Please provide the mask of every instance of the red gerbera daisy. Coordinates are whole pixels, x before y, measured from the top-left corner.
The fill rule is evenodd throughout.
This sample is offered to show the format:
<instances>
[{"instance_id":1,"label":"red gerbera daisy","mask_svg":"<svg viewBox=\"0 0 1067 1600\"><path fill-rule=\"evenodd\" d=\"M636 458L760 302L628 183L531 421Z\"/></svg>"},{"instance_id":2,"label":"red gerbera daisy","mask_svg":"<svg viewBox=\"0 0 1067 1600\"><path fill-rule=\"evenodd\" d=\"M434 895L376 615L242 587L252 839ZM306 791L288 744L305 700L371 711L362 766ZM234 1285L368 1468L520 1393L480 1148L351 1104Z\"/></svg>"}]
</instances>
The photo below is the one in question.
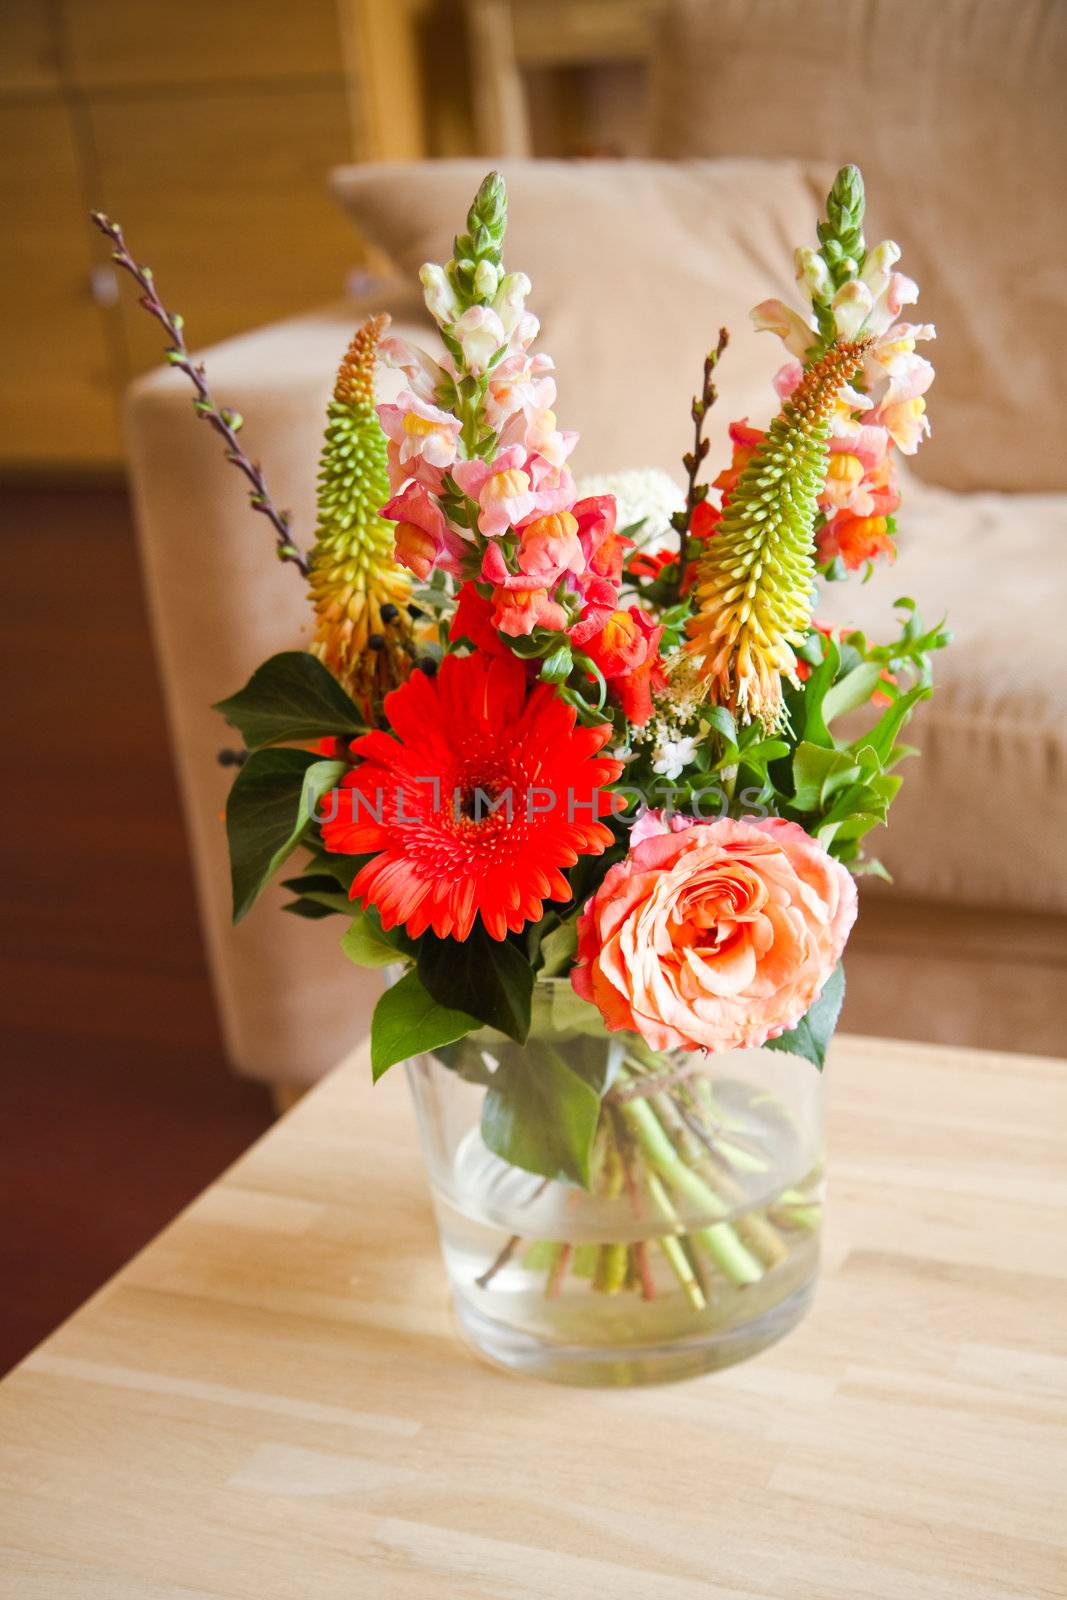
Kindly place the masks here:
<instances>
[{"instance_id":1,"label":"red gerbera daisy","mask_svg":"<svg viewBox=\"0 0 1067 1600\"><path fill-rule=\"evenodd\" d=\"M439 937L467 938L479 914L488 933L497 940L541 917L545 899L568 900L571 890L560 869L574 865L581 854L601 854L612 841L610 830L596 818L613 810L612 797L600 790L619 776L623 763L599 753L611 734L611 726L575 727L576 715L550 684L536 683L528 690L525 669L517 657L447 656L434 679L419 670L385 698L385 710L393 733L374 731L354 741L350 749L360 762L327 801L322 831L327 850L351 854L375 853L354 878L351 896L377 908L386 929L402 923L413 938L431 927Z\"/></svg>"}]
</instances>

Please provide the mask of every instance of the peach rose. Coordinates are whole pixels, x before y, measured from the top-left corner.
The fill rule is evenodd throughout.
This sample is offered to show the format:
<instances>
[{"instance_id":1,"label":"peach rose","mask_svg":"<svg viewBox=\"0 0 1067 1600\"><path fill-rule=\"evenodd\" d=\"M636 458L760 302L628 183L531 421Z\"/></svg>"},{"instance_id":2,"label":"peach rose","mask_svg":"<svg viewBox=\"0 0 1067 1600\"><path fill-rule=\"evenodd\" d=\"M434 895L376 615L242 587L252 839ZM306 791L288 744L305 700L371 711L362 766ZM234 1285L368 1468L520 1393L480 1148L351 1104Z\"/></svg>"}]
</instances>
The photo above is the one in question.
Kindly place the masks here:
<instances>
[{"instance_id":1,"label":"peach rose","mask_svg":"<svg viewBox=\"0 0 1067 1600\"><path fill-rule=\"evenodd\" d=\"M624 860L611 868L579 919L577 963L571 974L577 995L597 1005L610 1030L636 1030L655 1050L755 1047L795 1026L818 997L840 958L857 911L857 895L851 875L797 824L778 818L723 819L673 830L661 817L655 834L645 817L641 837Z\"/></svg>"}]
</instances>

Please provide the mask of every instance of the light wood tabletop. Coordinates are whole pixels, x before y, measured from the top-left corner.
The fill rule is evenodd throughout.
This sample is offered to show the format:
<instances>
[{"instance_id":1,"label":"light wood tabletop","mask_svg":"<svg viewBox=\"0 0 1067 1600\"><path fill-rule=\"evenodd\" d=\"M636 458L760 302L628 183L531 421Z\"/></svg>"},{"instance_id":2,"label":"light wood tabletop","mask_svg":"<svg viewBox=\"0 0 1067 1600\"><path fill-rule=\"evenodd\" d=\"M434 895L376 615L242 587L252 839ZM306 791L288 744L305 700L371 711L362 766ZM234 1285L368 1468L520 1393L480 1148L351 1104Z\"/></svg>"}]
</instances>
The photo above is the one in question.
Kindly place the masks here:
<instances>
[{"instance_id":1,"label":"light wood tabletop","mask_svg":"<svg viewBox=\"0 0 1067 1600\"><path fill-rule=\"evenodd\" d=\"M1035 1600L1067 1594L1067 1162L1067 1062L841 1038L832 1053L830 1195L823 1280L810 1318L783 1342L746 1364L689 1383L630 1391L571 1390L505 1374L480 1363L455 1334L402 1074L371 1088L362 1058L342 1066L0 1386L0 1595L25 1600L717 1600Z\"/></svg>"}]
</instances>

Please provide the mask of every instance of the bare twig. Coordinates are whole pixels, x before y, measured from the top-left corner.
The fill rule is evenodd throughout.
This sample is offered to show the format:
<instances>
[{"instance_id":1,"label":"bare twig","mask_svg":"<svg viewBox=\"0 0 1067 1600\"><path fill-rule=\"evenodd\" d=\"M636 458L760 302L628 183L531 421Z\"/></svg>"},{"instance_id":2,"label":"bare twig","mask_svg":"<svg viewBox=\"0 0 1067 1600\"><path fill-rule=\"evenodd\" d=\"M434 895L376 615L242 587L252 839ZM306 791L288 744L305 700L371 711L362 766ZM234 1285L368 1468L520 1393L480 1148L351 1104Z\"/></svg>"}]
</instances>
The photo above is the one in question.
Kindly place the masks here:
<instances>
[{"instance_id":1,"label":"bare twig","mask_svg":"<svg viewBox=\"0 0 1067 1600\"><path fill-rule=\"evenodd\" d=\"M182 316L167 310L157 296L151 269L142 266L128 253L121 227L101 212L92 212L91 218L96 227L113 242L113 261L132 277L142 291L139 303L164 329L170 342L165 354L169 364L185 373L197 391L192 403L198 416L210 424L226 443L226 456L242 473L250 485L250 501L254 510L267 517L277 534L276 550L280 561L293 563L305 578L309 571L307 559L291 538L289 512L277 510L269 494L259 464L251 460L238 443L237 434L244 422L239 414L217 404L208 386L203 365L193 361L185 341Z\"/></svg>"},{"instance_id":2,"label":"bare twig","mask_svg":"<svg viewBox=\"0 0 1067 1600\"><path fill-rule=\"evenodd\" d=\"M676 594L676 600L680 600L683 595L690 556L689 551L690 528L696 506L707 498L708 487L697 482L700 470L709 450L709 441L702 435L708 411L717 399L717 389L713 381L713 374L729 342L728 330L723 326L720 331L716 348L707 355L704 362L702 387L699 395L694 396L691 407L691 414L694 424L694 448L682 457L688 476L685 510L674 515L672 521L680 537Z\"/></svg>"}]
</instances>

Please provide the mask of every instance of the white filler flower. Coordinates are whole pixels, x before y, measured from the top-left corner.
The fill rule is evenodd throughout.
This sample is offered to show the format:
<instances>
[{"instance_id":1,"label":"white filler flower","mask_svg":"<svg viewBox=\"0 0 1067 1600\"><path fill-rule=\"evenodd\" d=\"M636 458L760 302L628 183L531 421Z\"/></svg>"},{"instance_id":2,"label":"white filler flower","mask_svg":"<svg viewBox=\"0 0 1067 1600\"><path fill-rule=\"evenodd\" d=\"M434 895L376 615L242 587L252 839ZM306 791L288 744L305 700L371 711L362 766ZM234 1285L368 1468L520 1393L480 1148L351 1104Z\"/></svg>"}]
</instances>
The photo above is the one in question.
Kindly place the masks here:
<instances>
[{"instance_id":1,"label":"white filler flower","mask_svg":"<svg viewBox=\"0 0 1067 1600\"><path fill-rule=\"evenodd\" d=\"M677 535L670 525L671 513L684 509L685 501L683 492L666 471L655 468L642 468L584 477L579 484L580 497L609 494L616 498L618 509L617 528L623 530L639 522L643 523L634 536L637 546L677 544Z\"/></svg>"}]
</instances>

